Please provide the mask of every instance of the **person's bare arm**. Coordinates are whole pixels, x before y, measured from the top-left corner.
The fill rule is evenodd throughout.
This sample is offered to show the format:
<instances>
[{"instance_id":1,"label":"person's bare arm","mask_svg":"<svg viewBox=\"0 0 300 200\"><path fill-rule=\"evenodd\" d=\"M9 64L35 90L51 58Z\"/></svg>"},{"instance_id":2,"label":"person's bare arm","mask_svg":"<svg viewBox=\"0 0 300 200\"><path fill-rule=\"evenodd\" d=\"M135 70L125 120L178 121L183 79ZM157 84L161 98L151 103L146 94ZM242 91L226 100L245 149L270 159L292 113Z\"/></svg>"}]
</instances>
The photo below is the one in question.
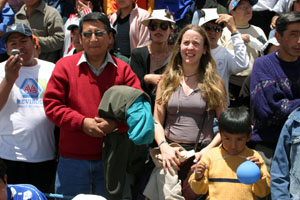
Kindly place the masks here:
<instances>
[{"instance_id":1,"label":"person's bare arm","mask_svg":"<svg viewBox=\"0 0 300 200\"><path fill-rule=\"evenodd\" d=\"M163 166L165 172L166 174L167 170L171 173L170 174L174 175L174 171L173 168L177 170L179 170L179 166L180 162L177 156L180 155L179 151L174 148L170 147L166 141L164 130L163 126L166 115L166 109L165 105L159 104L158 104L156 100L155 105L154 111L155 129L155 139L160 148L161 154L162 154ZM156 95L156 99L158 99L161 95L161 81L158 85Z\"/></svg>"}]
</instances>

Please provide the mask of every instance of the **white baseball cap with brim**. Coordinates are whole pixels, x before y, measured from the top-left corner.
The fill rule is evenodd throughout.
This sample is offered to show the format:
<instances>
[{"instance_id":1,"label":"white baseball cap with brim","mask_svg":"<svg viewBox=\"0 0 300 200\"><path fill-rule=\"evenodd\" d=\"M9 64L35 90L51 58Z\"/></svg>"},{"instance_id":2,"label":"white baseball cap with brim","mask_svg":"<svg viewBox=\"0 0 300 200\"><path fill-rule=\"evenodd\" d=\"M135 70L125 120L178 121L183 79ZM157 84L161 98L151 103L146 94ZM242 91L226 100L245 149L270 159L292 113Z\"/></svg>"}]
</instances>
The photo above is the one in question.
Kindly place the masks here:
<instances>
[{"instance_id":1,"label":"white baseball cap with brim","mask_svg":"<svg viewBox=\"0 0 300 200\"><path fill-rule=\"evenodd\" d=\"M170 22L171 24L175 24L176 22L175 23L174 18L173 16L168 14L166 9L160 9L156 10L153 10L153 11L150 17L146 19L141 22L143 25L148 26L150 21L153 20L160 20Z\"/></svg>"},{"instance_id":2,"label":"white baseball cap with brim","mask_svg":"<svg viewBox=\"0 0 300 200\"><path fill-rule=\"evenodd\" d=\"M202 16L199 21L199 24L197 25L201 26L206 23L212 21L213 21L219 18L219 16L217 12L217 8L208 8L206 9L202 9L201 12Z\"/></svg>"},{"instance_id":3,"label":"white baseball cap with brim","mask_svg":"<svg viewBox=\"0 0 300 200\"><path fill-rule=\"evenodd\" d=\"M75 17L71 18L70 22L71 20L69 27L68 25L67 30L71 30L75 27L79 28L77 27L79 27L80 18L76 17Z\"/></svg>"}]
</instances>

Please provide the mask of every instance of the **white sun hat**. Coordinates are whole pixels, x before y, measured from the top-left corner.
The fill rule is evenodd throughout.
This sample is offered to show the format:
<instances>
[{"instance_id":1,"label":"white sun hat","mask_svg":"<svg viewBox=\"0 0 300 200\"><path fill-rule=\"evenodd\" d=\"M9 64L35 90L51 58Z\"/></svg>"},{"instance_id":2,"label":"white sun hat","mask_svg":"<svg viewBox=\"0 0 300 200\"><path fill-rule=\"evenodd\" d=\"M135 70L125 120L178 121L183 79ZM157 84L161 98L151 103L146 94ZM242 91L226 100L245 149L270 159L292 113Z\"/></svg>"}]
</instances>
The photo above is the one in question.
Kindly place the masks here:
<instances>
[{"instance_id":1,"label":"white sun hat","mask_svg":"<svg viewBox=\"0 0 300 200\"><path fill-rule=\"evenodd\" d=\"M201 15L202 15L199 21L199 24L197 25L201 26L206 23L210 21L211 21L215 20L219 18L219 16L217 12L217 8L208 8L206 9L202 9L201 11Z\"/></svg>"},{"instance_id":2,"label":"white sun hat","mask_svg":"<svg viewBox=\"0 0 300 200\"><path fill-rule=\"evenodd\" d=\"M158 10L153 10L153 11L150 17L146 19L141 22L143 25L148 26L150 21L153 20L160 20L170 22L171 24L175 24L176 22L175 23L173 15L169 14L170 12L166 9L156 9Z\"/></svg>"}]
</instances>

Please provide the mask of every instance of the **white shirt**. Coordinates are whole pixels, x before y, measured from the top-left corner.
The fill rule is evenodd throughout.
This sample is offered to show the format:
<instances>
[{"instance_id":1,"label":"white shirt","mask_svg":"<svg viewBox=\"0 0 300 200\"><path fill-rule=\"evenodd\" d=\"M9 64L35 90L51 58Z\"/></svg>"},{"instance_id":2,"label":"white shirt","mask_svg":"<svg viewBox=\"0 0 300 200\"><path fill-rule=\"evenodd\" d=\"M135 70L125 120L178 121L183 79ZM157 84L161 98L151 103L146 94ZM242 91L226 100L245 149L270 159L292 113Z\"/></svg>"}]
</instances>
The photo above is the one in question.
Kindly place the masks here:
<instances>
[{"instance_id":1,"label":"white shirt","mask_svg":"<svg viewBox=\"0 0 300 200\"><path fill-rule=\"evenodd\" d=\"M220 76L223 78L227 94L228 94L229 78L231 75L240 72L249 68L249 58L247 53L247 49L241 37L241 34L237 34L231 37L234 49L233 51L228 50L228 49L221 46L219 46L216 48L211 50L212 54L212 55L216 61L217 65L217 69Z\"/></svg>"},{"instance_id":2,"label":"white shirt","mask_svg":"<svg viewBox=\"0 0 300 200\"><path fill-rule=\"evenodd\" d=\"M43 104L43 96L49 79L54 68L54 64L50 62L37 59L37 65L30 67L20 67L19 76L14 84L7 101L0 113L0 157L8 160L30 162L41 162L54 159L55 157L55 153L54 124L48 120L45 114ZM5 62L0 63L0 82L5 75Z\"/></svg>"}]
</instances>

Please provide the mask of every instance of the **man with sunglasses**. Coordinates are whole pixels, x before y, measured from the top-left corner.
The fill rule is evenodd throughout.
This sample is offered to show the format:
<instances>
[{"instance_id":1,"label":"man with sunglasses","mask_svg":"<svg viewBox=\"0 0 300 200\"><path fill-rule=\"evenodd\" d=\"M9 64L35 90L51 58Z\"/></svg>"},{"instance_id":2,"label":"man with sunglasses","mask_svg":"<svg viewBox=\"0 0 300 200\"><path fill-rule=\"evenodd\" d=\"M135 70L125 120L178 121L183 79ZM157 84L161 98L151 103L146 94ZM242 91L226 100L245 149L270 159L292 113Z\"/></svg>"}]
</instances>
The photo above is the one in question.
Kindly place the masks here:
<instances>
[{"instance_id":1,"label":"man with sunglasses","mask_svg":"<svg viewBox=\"0 0 300 200\"><path fill-rule=\"evenodd\" d=\"M210 44L212 54L217 63L217 69L219 74L223 79L227 94L228 94L229 81L229 77L233 74L246 70L249 66L249 58L247 54L246 47L241 37L241 34L237 30L235 23L232 16L226 14L222 14L218 15L216 8L210 8L208 9L202 9L202 16L199 21L199 26L202 26L205 30L208 36ZM226 26L231 33L231 38L234 47L234 51L230 51L224 47L217 45L222 33L224 26Z\"/></svg>"},{"instance_id":2,"label":"man with sunglasses","mask_svg":"<svg viewBox=\"0 0 300 200\"><path fill-rule=\"evenodd\" d=\"M109 20L106 15L98 12L92 12L81 19L79 25L80 36L84 50L82 52L62 58L57 62L44 95L44 104L47 117L58 126L60 127L60 139L59 146L60 156L56 175L55 192L61 194L74 196L78 194L94 194L106 196L106 190L104 184L104 176L102 158L102 147L104 136L110 136L112 132L126 133L128 129L126 125L112 120L100 118L97 112L98 106L105 91L114 85L125 85L140 89L140 83L137 77L131 69L129 65L113 56L108 52L108 48L113 36Z\"/></svg>"}]
</instances>

